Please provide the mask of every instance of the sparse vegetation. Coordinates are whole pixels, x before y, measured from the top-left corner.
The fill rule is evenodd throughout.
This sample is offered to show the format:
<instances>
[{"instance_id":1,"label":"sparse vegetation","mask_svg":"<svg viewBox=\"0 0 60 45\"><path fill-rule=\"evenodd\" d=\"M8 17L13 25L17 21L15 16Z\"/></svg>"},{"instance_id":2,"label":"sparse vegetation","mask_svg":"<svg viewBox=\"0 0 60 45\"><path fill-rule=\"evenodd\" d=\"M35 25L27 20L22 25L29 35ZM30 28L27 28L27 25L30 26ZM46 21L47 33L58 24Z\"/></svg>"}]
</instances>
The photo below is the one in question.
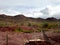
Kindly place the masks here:
<instances>
[{"instance_id":1,"label":"sparse vegetation","mask_svg":"<svg viewBox=\"0 0 60 45\"><path fill-rule=\"evenodd\" d=\"M22 32L22 29L20 28L18 28L14 31L17 32Z\"/></svg>"},{"instance_id":2,"label":"sparse vegetation","mask_svg":"<svg viewBox=\"0 0 60 45\"><path fill-rule=\"evenodd\" d=\"M43 30L48 33L46 33L49 36L49 34L52 36L52 34L55 34L53 36L57 34L60 34L60 30L59 29L60 29L60 20L59 21L57 19L50 18L50 19L48 18L48 19L41 19L41 18L35 19L35 18L30 18L30 17L28 18L27 17L23 16L22 15L20 16L20 15L14 16L12 17L10 16L10 17L9 16L5 16L5 17L4 16L0 17L0 30L2 32L2 31L5 32L5 31L8 31L9 32L9 34L11 37L9 39L11 38L13 38L14 41L14 43L19 43L19 45L21 44L21 40L23 40L22 42L24 42L25 39L29 39L34 37L33 31L34 33L37 33L35 34L38 39L38 34L40 36L41 35L41 30ZM8 35L6 35L6 45L8 45ZM52 33L50 34L50 32ZM2 38L4 38L3 36ZM15 40L17 41L15 42ZM17 40L19 40L19 42ZM4 18L1 17L4 17ZM21 33L21 32L23 32ZM15 35L13 36L13 35ZM18 39L16 40L16 39ZM55 20L56 20L56 21ZM5 33L4 34L5 34ZM36 34L37 34L37 35ZM40 37L39 37L40 38ZM9 40L10 41L10 40ZM12 42L13 42L13 41Z\"/></svg>"},{"instance_id":3,"label":"sparse vegetation","mask_svg":"<svg viewBox=\"0 0 60 45\"><path fill-rule=\"evenodd\" d=\"M31 26L31 23L28 23L28 26Z\"/></svg>"},{"instance_id":4,"label":"sparse vegetation","mask_svg":"<svg viewBox=\"0 0 60 45\"><path fill-rule=\"evenodd\" d=\"M43 25L42 23L42 28L48 28L49 24L48 23L44 23Z\"/></svg>"},{"instance_id":5,"label":"sparse vegetation","mask_svg":"<svg viewBox=\"0 0 60 45\"><path fill-rule=\"evenodd\" d=\"M15 30L15 32L19 32L28 33L32 33L34 31L32 30L24 30L20 28L19 28Z\"/></svg>"},{"instance_id":6,"label":"sparse vegetation","mask_svg":"<svg viewBox=\"0 0 60 45\"><path fill-rule=\"evenodd\" d=\"M60 30L55 30L52 32L56 33L60 33Z\"/></svg>"}]
</instances>

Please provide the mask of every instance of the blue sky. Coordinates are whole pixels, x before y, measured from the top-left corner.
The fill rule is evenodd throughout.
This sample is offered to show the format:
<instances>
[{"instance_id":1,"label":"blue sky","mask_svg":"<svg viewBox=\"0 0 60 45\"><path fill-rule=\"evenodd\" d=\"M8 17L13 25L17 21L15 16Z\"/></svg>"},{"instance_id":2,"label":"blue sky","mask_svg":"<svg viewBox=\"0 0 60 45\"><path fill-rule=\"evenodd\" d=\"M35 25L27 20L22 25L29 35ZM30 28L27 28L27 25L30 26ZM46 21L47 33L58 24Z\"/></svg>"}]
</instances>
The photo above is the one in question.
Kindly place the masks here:
<instances>
[{"instance_id":1,"label":"blue sky","mask_svg":"<svg viewBox=\"0 0 60 45\"><path fill-rule=\"evenodd\" d=\"M59 15L60 13L59 8L60 10L60 0L0 0L0 13L3 14L3 13L9 15L13 16L17 14L21 14L21 13L28 17L36 17L34 18L39 17L45 18L50 17L54 16L52 17L60 18ZM57 14L58 16L56 16Z\"/></svg>"}]
</instances>

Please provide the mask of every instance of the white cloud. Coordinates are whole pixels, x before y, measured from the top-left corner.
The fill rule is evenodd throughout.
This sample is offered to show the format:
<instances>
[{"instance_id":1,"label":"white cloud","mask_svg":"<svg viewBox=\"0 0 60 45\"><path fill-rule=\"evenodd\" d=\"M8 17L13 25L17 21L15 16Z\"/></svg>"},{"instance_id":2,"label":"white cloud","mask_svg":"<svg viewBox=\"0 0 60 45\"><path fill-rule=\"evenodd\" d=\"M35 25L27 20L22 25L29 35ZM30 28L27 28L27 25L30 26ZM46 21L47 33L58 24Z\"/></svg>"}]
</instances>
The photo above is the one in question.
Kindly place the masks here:
<instances>
[{"instance_id":1,"label":"white cloud","mask_svg":"<svg viewBox=\"0 0 60 45\"><path fill-rule=\"evenodd\" d=\"M58 18L59 17L60 19L60 5L54 6L49 6L51 5L48 6L44 9L42 11L43 14L47 16L45 17L55 17ZM56 17L56 16L57 16L57 17Z\"/></svg>"},{"instance_id":2,"label":"white cloud","mask_svg":"<svg viewBox=\"0 0 60 45\"><path fill-rule=\"evenodd\" d=\"M47 5L54 5L55 4L55 5L58 3L59 4L60 2L59 0L0 0L0 6L12 6L13 7L13 6L32 6L32 7L43 7ZM59 2L59 3L58 2Z\"/></svg>"},{"instance_id":3,"label":"white cloud","mask_svg":"<svg viewBox=\"0 0 60 45\"><path fill-rule=\"evenodd\" d=\"M0 10L0 14L5 14L13 16L19 14L23 14L28 17L32 17L36 18L39 17L43 18L52 17L60 18L60 14L59 16L60 12L59 8L60 10L60 5L55 6L47 5L46 7L42 8L29 8L25 10L21 9L23 11L17 10L16 10L13 8L11 8ZM41 11L42 11L42 12L41 13Z\"/></svg>"},{"instance_id":4,"label":"white cloud","mask_svg":"<svg viewBox=\"0 0 60 45\"><path fill-rule=\"evenodd\" d=\"M43 14L39 12L35 12L33 13L24 13L25 16L30 17L36 18L44 16L43 15Z\"/></svg>"},{"instance_id":5,"label":"white cloud","mask_svg":"<svg viewBox=\"0 0 60 45\"><path fill-rule=\"evenodd\" d=\"M0 13L3 14L1 13L7 14L13 16L17 14L21 14L21 13L25 15L25 16L32 17L36 17L34 18L40 17L47 18L48 17L52 17L53 16L54 17L58 14L60 14L60 0L0 0ZM42 10L44 12L39 12ZM60 18L60 15L58 15L59 16ZM44 10L45 8L45 12ZM46 10L46 8L47 8L47 9Z\"/></svg>"},{"instance_id":6,"label":"white cloud","mask_svg":"<svg viewBox=\"0 0 60 45\"><path fill-rule=\"evenodd\" d=\"M4 14L12 16L14 16L18 14L20 14L20 13L14 10L9 9L7 10L0 10L0 14Z\"/></svg>"}]
</instances>

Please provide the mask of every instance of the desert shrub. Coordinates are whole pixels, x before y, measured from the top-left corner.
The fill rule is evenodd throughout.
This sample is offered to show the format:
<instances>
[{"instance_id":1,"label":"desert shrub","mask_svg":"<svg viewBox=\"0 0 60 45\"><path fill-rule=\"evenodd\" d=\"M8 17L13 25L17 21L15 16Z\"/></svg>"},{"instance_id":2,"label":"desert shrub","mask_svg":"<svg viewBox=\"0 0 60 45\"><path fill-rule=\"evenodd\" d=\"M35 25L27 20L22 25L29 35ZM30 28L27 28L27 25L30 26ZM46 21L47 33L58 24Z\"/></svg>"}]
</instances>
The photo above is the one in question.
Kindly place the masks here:
<instances>
[{"instance_id":1,"label":"desert shrub","mask_svg":"<svg viewBox=\"0 0 60 45\"><path fill-rule=\"evenodd\" d=\"M34 31L30 30L22 30L22 32L27 33L32 33Z\"/></svg>"},{"instance_id":2,"label":"desert shrub","mask_svg":"<svg viewBox=\"0 0 60 45\"><path fill-rule=\"evenodd\" d=\"M55 30L52 32L56 33L60 33L60 30Z\"/></svg>"},{"instance_id":3,"label":"desert shrub","mask_svg":"<svg viewBox=\"0 0 60 45\"><path fill-rule=\"evenodd\" d=\"M24 30L20 28L19 28L14 31L16 32L21 32L28 33L32 33L34 31L30 30Z\"/></svg>"},{"instance_id":4,"label":"desert shrub","mask_svg":"<svg viewBox=\"0 0 60 45\"><path fill-rule=\"evenodd\" d=\"M22 32L22 29L20 28L18 28L14 31L17 32Z\"/></svg>"},{"instance_id":5,"label":"desert shrub","mask_svg":"<svg viewBox=\"0 0 60 45\"><path fill-rule=\"evenodd\" d=\"M22 26L25 24L23 23L19 24Z\"/></svg>"},{"instance_id":6,"label":"desert shrub","mask_svg":"<svg viewBox=\"0 0 60 45\"><path fill-rule=\"evenodd\" d=\"M31 26L31 23L28 23L28 26Z\"/></svg>"},{"instance_id":7,"label":"desert shrub","mask_svg":"<svg viewBox=\"0 0 60 45\"><path fill-rule=\"evenodd\" d=\"M58 28L58 24L50 24L50 27L53 28Z\"/></svg>"},{"instance_id":8,"label":"desert shrub","mask_svg":"<svg viewBox=\"0 0 60 45\"><path fill-rule=\"evenodd\" d=\"M44 22L40 24L39 27L38 31L41 32L41 30L49 31L47 30L51 28L51 27L48 22Z\"/></svg>"},{"instance_id":9,"label":"desert shrub","mask_svg":"<svg viewBox=\"0 0 60 45\"><path fill-rule=\"evenodd\" d=\"M1 23L0 22L0 27L2 27L6 26L6 24L5 26L3 22L3 24Z\"/></svg>"},{"instance_id":10,"label":"desert shrub","mask_svg":"<svg viewBox=\"0 0 60 45\"><path fill-rule=\"evenodd\" d=\"M47 28L45 29L43 30L45 31L49 31L49 29Z\"/></svg>"},{"instance_id":11,"label":"desert shrub","mask_svg":"<svg viewBox=\"0 0 60 45\"><path fill-rule=\"evenodd\" d=\"M42 24L42 28L46 28L49 29L54 28L58 28L58 24L56 23L52 23L46 22Z\"/></svg>"},{"instance_id":12,"label":"desert shrub","mask_svg":"<svg viewBox=\"0 0 60 45\"><path fill-rule=\"evenodd\" d=\"M50 30L46 28L44 29L39 29L38 32L41 32L41 30L48 31Z\"/></svg>"},{"instance_id":13,"label":"desert shrub","mask_svg":"<svg viewBox=\"0 0 60 45\"><path fill-rule=\"evenodd\" d=\"M49 24L47 23L43 23L42 26L42 28L48 28Z\"/></svg>"},{"instance_id":14,"label":"desert shrub","mask_svg":"<svg viewBox=\"0 0 60 45\"><path fill-rule=\"evenodd\" d=\"M40 32L41 32L41 28L40 30L37 31Z\"/></svg>"}]
</instances>

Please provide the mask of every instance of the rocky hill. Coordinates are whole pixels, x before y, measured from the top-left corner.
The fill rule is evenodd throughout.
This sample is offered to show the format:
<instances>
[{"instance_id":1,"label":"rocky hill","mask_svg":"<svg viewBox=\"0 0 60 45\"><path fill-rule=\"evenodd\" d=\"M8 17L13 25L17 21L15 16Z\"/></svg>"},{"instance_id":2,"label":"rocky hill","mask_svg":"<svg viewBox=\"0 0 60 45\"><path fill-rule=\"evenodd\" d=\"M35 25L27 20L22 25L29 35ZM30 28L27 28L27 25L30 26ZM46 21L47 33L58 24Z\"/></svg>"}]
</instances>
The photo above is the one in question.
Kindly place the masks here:
<instances>
[{"instance_id":1,"label":"rocky hill","mask_svg":"<svg viewBox=\"0 0 60 45\"><path fill-rule=\"evenodd\" d=\"M45 19L41 18L37 18L27 17L22 14L19 14L15 16L8 16L4 14L0 14L0 21L11 21L9 20L14 21L28 21L26 20L33 21L40 21L45 20L54 21L59 20L57 19L53 17L52 17Z\"/></svg>"}]
</instances>

